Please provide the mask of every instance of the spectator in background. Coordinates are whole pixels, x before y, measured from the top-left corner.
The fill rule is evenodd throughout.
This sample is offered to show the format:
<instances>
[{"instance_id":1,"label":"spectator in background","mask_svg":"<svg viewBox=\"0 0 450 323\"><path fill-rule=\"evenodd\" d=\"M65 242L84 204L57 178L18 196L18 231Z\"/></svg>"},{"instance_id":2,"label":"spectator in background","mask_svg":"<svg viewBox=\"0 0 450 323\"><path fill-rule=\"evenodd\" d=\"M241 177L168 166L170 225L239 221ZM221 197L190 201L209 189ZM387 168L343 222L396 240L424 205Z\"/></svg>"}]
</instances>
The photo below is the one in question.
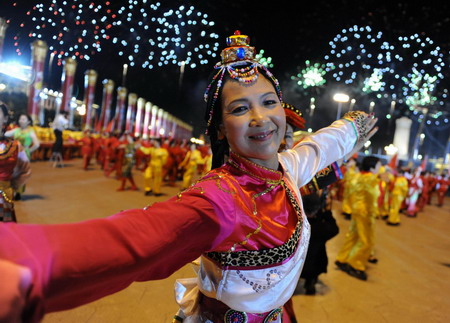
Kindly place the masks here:
<instances>
[{"instance_id":1,"label":"spectator in background","mask_svg":"<svg viewBox=\"0 0 450 323\"><path fill-rule=\"evenodd\" d=\"M319 275L327 272L328 258L326 248L326 242L335 236L340 232L332 213L331 208L331 199L328 188L320 191L302 197L304 209L306 215L311 226L311 236L307 254L301 277L305 279L304 287L306 295L315 295L316 291L315 284L317 283Z\"/></svg>"},{"instance_id":2,"label":"spectator in background","mask_svg":"<svg viewBox=\"0 0 450 323\"><path fill-rule=\"evenodd\" d=\"M63 158L62 153L63 155L63 137L62 135L64 130L68 128L69 122L67 118L69 112L65 111L60 111L56 116L53 123L52 127L54 132L55 138L55 142L52 149L52 155L51 160L54 161L54 167L61 167Z\"/></svg>"}]
</instances>

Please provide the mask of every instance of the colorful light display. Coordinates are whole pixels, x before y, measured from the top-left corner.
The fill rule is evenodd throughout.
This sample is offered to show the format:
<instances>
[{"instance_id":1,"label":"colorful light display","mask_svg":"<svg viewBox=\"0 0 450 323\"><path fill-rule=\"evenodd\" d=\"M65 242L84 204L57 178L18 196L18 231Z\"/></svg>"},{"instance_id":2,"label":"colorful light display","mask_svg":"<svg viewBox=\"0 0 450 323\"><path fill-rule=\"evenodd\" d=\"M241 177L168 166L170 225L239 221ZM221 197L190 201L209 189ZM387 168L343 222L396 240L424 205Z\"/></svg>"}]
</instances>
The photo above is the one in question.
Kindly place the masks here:
<instances>
[{"instance_id":1,"label":"colorful light display","mask_svg":"<svg viewBox=\"0 0 450 323\"><path fill-rule=\"evenodd\" d=\"M302 69L296 76L291 77L291 79L296 81L298 85L305 89L311 87L315 87L320 86L325 84L326 82L325 76L327 72L327 68L324 64L316 63L312 64L308 59L305 63L306 67Z\"/></svg>"},{"instance_id":2,"label":"colorful light display","mask_svg":"<svg viewBox=\"0 0 450 323\"><path fill-rule=\"evenodd\" d=\"M274 64L272 62L272 57L264 57L265 50L261 49L255 56L255 58L258 62L264 66L268 67L269 68L273 68L274 66Z\"/></svg>"},{"instance_id":3,"label":"colorful light display","mask_svg":"<svg viewBox=\"0 0 450 323\"><path fill-rule=\"evenodd\" d=\"M112 24L112 43L117 45L117 53L128 60L130 66L140 66L145 69L151 69L165 66L170 64L179 66L183 64L187 67L194 68L199 65L210 64L210 59L214 58L215 63L219 50L219 35L214 32L214 22L208 19L208 15L197 10L192 6L180 6L175 9L166 7L160 2L151 2L146 0L138 1L129 0L127 5L121 6L117 12L117 19Z\"/></svg>"},{"instance_id":4,"label":"colorful light display","mask_svg":"<svg viewBox=\"0 0 450 323\"><path fill-rule=\"evenodd\" d=\"M396 101L407 105L410 111L420 114L420 109L424 107L428 108L430 112L429 116L435 116L434 125L448 125L448 119L449 112L442 112L448 100L448 90L443 80L450 78L445 62L449 55L445 55L441 48L429 37L421 36L417 34L399 37L395 43L387 41L381 31L375 31L369 26L362 27L357 25L344 29L329 42L330 48L324 57L326 63L323 69L319 63L313 65L307 60L304 67L299 67L300 73L291 77L303 90L309 87L317 87L330 80L348 88L349 92L359 97L366 96L386 103Z\"/></svg>"},{"instance_id":5,"label":"colorful light display","mask_svg":"<svg viewBox=\"0 0 450 323\"><path fill-rule=\"evenodd\" d=\"M46 41L49 47L49 51L55 54L60 65L64 58L71 57L88 60L94 55L101 52L103 42L108 41L110 37L107 30L111 28L111 20L117 17L112 12L109 1L84 1L80 0L64 1L51 0L35 4L27 13L27 19L20 23L21 30L14 38L17 54L21 55L24 50L28 48L30 39L42 39Z\"/></svg>"}]
</instances>

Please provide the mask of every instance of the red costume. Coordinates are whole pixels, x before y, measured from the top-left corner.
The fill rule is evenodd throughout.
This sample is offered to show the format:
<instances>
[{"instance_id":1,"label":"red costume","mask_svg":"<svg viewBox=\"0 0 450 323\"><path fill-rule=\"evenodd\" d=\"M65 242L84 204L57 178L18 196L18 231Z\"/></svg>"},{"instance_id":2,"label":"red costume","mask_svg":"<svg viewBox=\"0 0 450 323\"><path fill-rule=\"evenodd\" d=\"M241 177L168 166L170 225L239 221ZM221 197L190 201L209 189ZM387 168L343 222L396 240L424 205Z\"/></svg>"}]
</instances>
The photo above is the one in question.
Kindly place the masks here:
<instances>
[{"instance_id":1,"label":"red costume","mask_svg":"<svg viewBox=\"0 0 450 323\"><path fill-rule=\"evenodd\" d=\"M81 152L83 159L83 169L87 170L94 152L94 147L95 141L89 134L78 141L81 145Z\"/></svg>"},{"instance_id":2,"label":"red costume","mask_svg":"<svg viewBox=\"0 0 450 323\"><path fill-rule=\"evenodd\" d=\"M114 162L115 164L116 154L116 149L118 145L119 141L115 136L108 137L110 138L105 139L103 148L104 154L103 168L106 176L107 176L113 171L115 167Z\"/></svg>"},{"instance_id":3,"label":"red costume","mask_svg":"<svg viewBox=\"0 0 450 323\"><path fill-rule=\"evenodd\" d=\"M22 186L31 173L28 159L25 152L18 141L4 138L0 140L0 222L7 222L12 221L16 222L16 215L15 217L13 198L15 189Z\"/></svg>"},{"instance_id":4,"label":"red costume","mask_svg":"<svg viewBox=\"0 0 450 323\"><path fill-rule=\"evenodd\" d=\"M447 191L450 184L450 180L448 175L444 177L440 177L438 180L438 186L437 190L438 196L438 206L441 207L443 206L445 195Z\"/></svg>"},{"instance_id":5,"label":"red costume","mask_svg":"<svg viewBox=\"0 0 450 323\"><path fill-rule=\"evenodd\" d=\"M419 198L418 204L418 208L419 212L423 211L424 206L426 205L429 199L429 195L430 177L427 175L421 175L420 177L422 181L423 187L422 186L422 191Z\"/></svg>"}]
</instances>

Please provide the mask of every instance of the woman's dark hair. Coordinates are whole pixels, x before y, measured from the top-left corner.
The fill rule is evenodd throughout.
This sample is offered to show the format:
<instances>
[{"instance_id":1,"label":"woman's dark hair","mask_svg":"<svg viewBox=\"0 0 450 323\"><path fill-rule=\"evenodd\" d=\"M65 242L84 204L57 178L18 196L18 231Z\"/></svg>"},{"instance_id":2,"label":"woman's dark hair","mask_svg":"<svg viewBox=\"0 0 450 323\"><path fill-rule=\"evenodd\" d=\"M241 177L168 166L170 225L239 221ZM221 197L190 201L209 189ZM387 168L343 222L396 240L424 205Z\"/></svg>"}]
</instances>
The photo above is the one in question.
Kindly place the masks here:
<instances>
[{"instance_id":1,"label":"woman's dark hair","mask_svg":"<svg viewBox=\"0 0 450 323\"><path fill-rule=\"evenodd\" d=\"M218 138L219 128L222 122L222 114L221 101L222 91L225 83L230 80L237 82L231 78L227 71L224 71L225 74L219 89L217 90L218 82L220 78L220 76L213 80L214 76L219 72L215 69L210 76L208 82L210 85L206 102L205 121L208 122L212 113L211 123L207 127L207 133L210 139L212 155L212 169L220 167L226 160L229 153L229 144L226 138L220 139ZM259 75L264 77L271 82L275 89L278 89L273 78L268 75L269 72L266 69L258 67ZM246 65L242 65L242 69L252 64L248 62ZM216 92L217 91L217 97L214 97Z\"/></svg>"},{"instance_id":2,"label":"woman's dark hair","mask_svg":"<svg viewBox=\"0 0 450 323\"><path fill-rule=\"evenodd\" d=\"M8 125L9 115L8 109L6 105L4 103L0 102L0 108L5 118L5 123L4 121L2 132L2 136L3 136Z\"/></svg>"},{"instance_id":3,"label":"woman's dark hair","mask_svg":"<svg viewBox=\"0 0 450 323\"><path fill-rule=\"evenodd\" d=\"M5 117L8 117L9 115L7 106L3 103L0 102L0 108Z\"/></svg>"},{"instance_id":4,"label":"woman's dark hair","mask_svg":"<svg viewBox=\"0 0 450 323\"><path fill-rule=\"evenodd\" d=\"M153 138L151 139L154 140L154 141L159 143L159 145L162 145L162 139L158 137Z\"/></svg>"},{"instance_id":5,"label":"woman's dark hair","mask_svg":"<svg viewBox=\"0 0 450 323\"><path fill-rule=\"evenodd\" d=\"M367 156L366 158L365 156L361 163L361 171L370 171L371 168L375 168L377 164L380 160L378 157L372 156Z\"/></svg>"},{"instance_id":6,"label":"woman's dark hair","mask_svg":"<svg viewBox=\"0 0 450 323\"><path fill-rule=\"evenodd\" d=\"M33 121L30 115L24 113L20 113L22 114L19 114L19 116L17 120L17 124L21 116L26 116L27 120L28 119L30 126L33 126Z\"/></svg>"}]
</instances>

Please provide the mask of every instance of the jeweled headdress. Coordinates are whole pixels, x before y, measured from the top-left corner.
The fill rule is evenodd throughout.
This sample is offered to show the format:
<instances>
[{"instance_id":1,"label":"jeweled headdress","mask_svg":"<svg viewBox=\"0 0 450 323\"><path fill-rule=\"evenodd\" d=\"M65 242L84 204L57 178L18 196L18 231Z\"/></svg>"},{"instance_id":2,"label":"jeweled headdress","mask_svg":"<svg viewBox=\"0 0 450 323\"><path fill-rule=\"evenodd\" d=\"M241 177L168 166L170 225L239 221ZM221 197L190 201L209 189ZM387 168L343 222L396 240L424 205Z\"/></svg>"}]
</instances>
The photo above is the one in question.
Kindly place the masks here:
<instances>
[{"instance_id":1,"label":"jeweled headdress","mask_svg":"<svg viewBox=\"0 0 450 323\"><path fill-rule=\"evenodd\" d=\"M257 80L259 73L259 69L264 70L266 75L272 80L279 98L282 102L282 93L278 81L266 67L258 62L255 58L256 55L254 47L250 46L250 38L246 35L241 35L240 31L235 31L234 35L227 37L227 47L221 51L221 62L219 62L213 67L218 71L213 77L204 94L205 102L208 102L208 97L213 86L216 82L216 87L208 111L207 128L206 133L208 133L213 117L214 107L219 95L220 88L223 84L223 78L226 71L230 76L232 78L243 83L251 83Z\"/></svg>"},{"instance_id":2,"label":"jeweled headdress","mask_svg":"<svg viewBox=\"0 0 450 323\"><path fill-rule=\"evenodd\" d=\"M305 125L305 121L303 117L302 112L300 111L294 106L288 103L282 101L282 105L284 109L286 116L286 122L295 128L302 129L304 129Z\"/></svg>"}]
</instances>

